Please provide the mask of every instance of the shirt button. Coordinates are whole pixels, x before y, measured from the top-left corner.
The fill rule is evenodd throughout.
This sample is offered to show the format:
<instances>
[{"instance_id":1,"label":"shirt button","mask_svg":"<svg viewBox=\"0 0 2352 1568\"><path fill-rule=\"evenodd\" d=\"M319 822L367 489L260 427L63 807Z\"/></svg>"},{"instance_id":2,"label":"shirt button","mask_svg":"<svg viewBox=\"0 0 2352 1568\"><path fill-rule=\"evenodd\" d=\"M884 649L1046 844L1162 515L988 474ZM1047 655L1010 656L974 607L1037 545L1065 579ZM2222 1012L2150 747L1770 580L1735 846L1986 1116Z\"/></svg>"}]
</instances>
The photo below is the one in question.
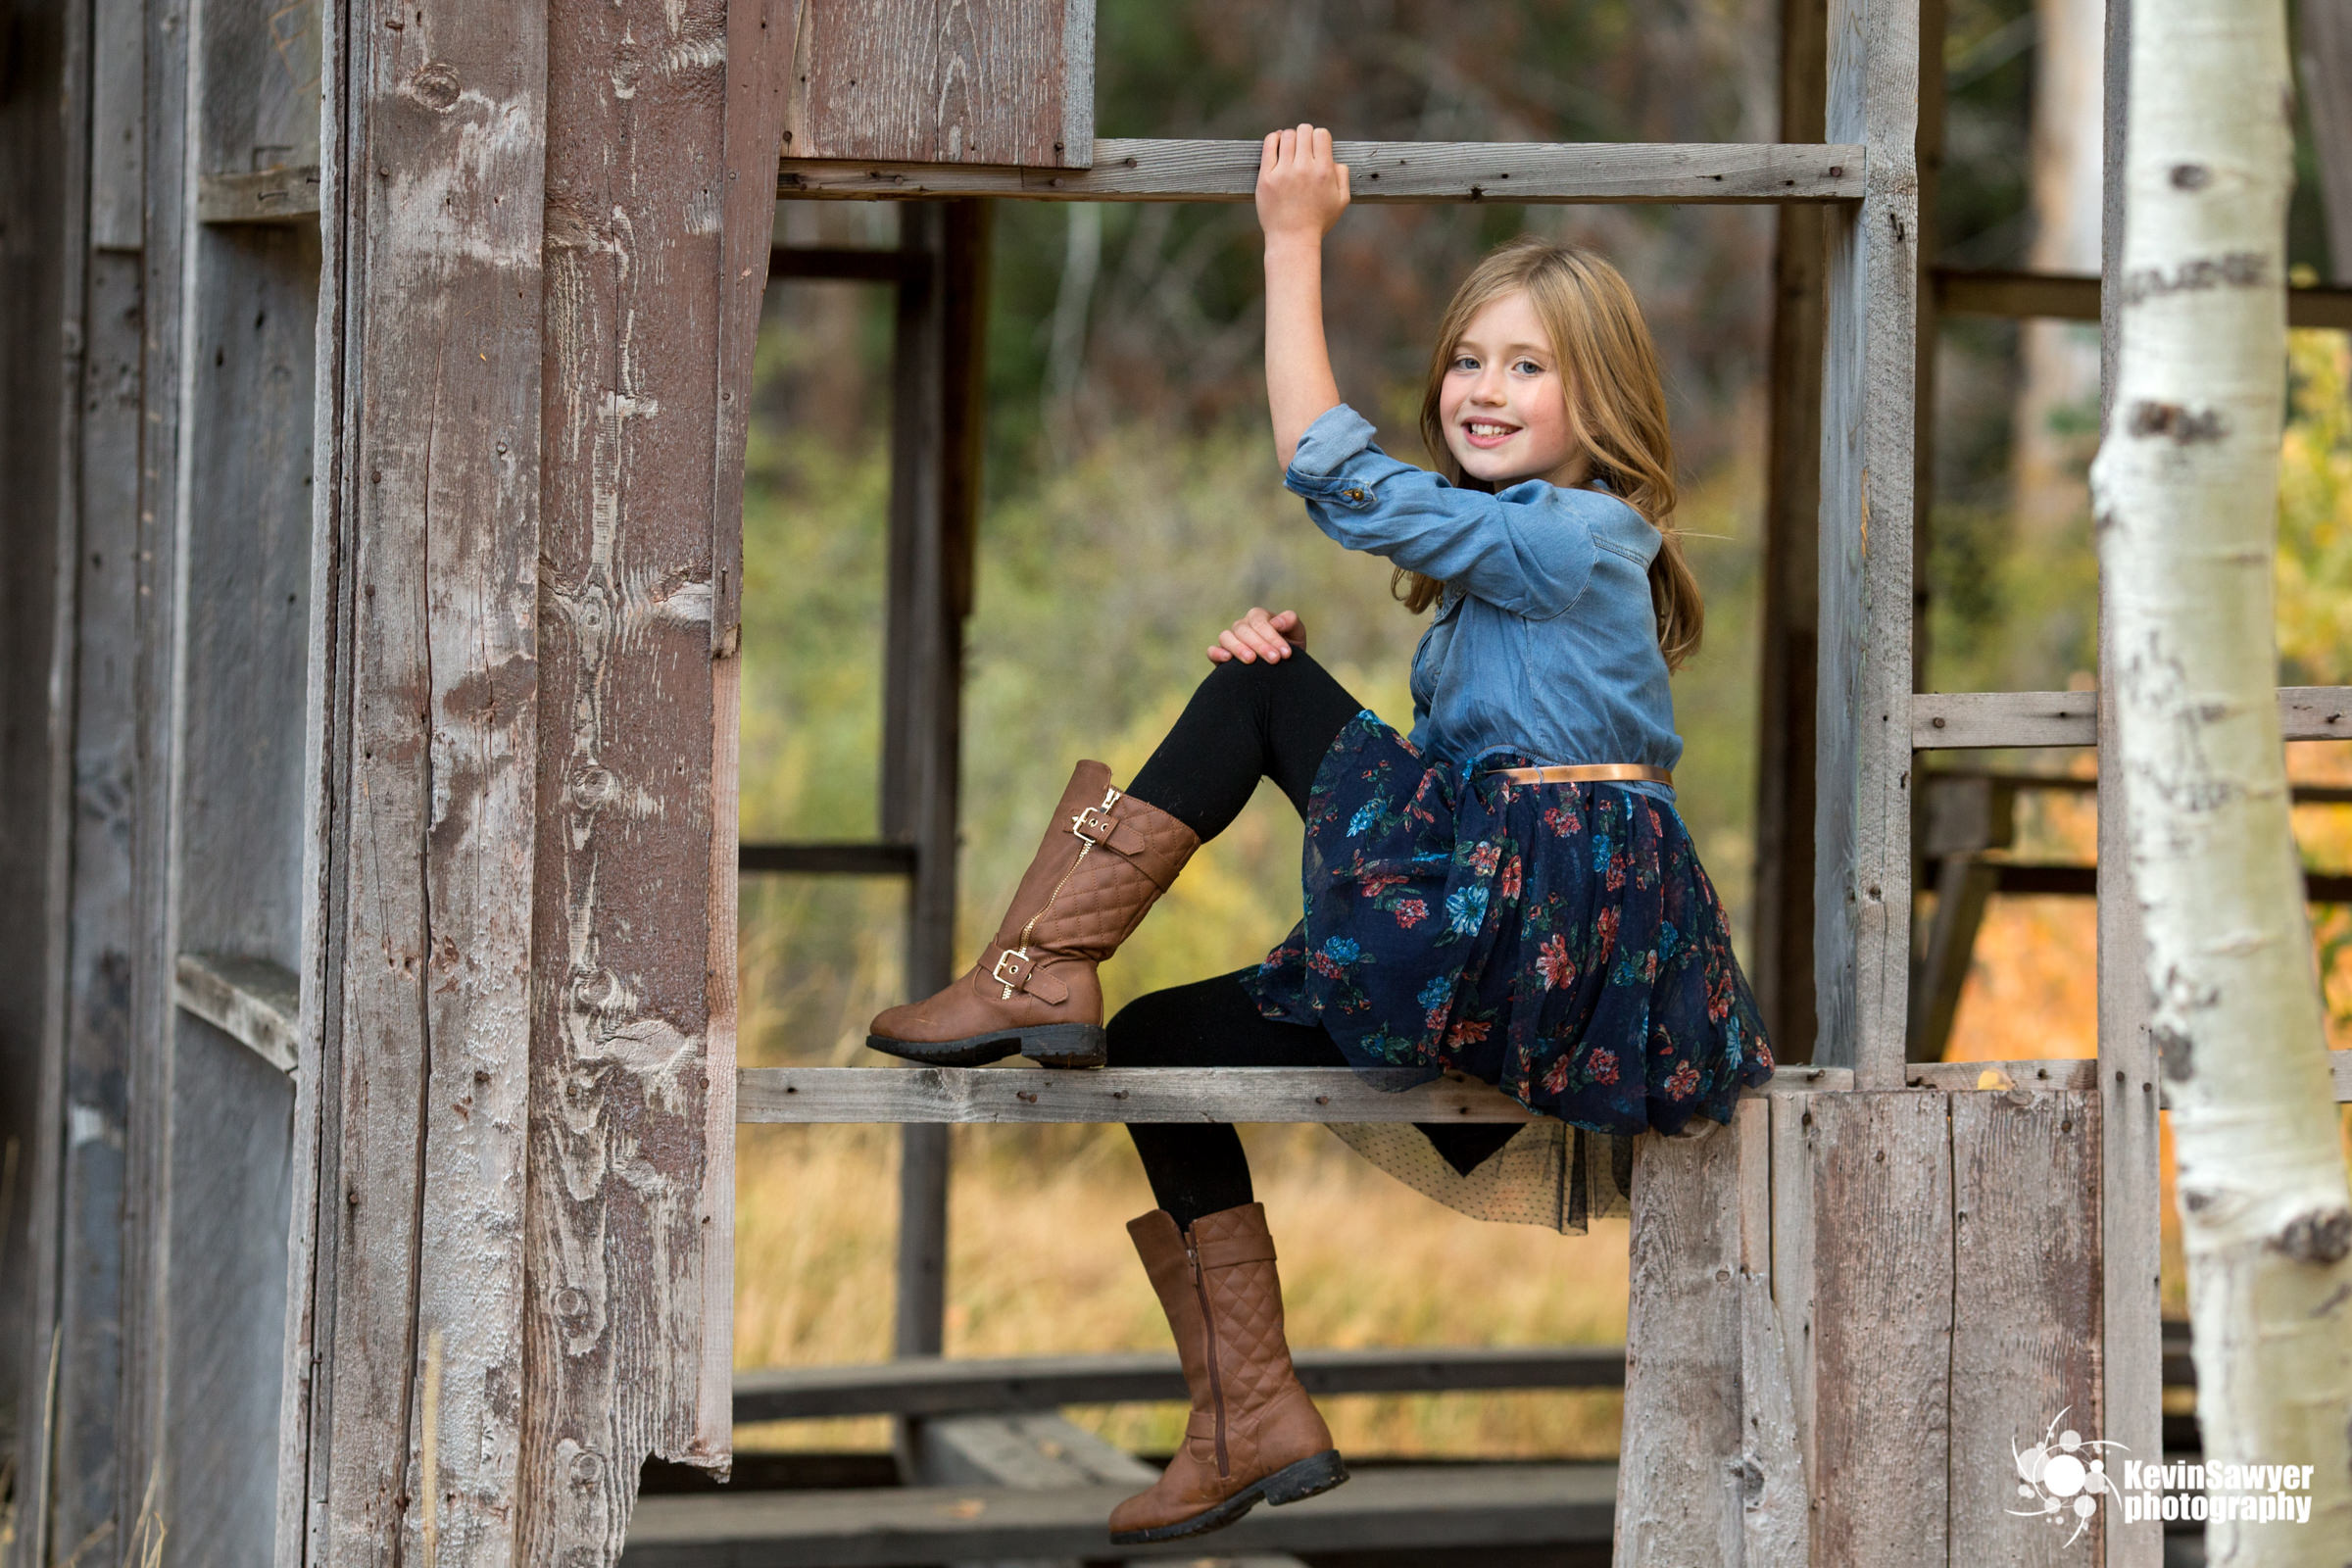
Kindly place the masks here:
<instances>
[{"instance_id":1,"label":"shirt button","mask_svg":"<svg viewBox=\"0 0 2352 1568\"><path fill-rule=\"evenodd\" d=\"M1346 499L1359 504L1365 500L1365 492L1359 487L1351 487L1343 492Z\"/></svg>"}]
</instances>

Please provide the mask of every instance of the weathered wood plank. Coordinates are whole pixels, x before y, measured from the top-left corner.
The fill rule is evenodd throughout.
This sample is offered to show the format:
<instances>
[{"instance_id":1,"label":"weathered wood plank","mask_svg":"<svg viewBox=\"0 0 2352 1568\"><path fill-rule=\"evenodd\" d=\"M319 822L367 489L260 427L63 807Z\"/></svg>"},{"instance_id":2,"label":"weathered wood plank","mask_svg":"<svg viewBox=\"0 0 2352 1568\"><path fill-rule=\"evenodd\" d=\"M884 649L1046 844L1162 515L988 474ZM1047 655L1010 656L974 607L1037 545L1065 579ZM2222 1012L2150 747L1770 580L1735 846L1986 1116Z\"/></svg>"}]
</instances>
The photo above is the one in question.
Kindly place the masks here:
<instances>
[{"instance_id":1,"label":"weathered wood plank","mask_svg":"<svg viewBox=\"0 0 2352 1568\"><path fill-rule=\"evenodd\" d=\"M2100 1388L2100 1203L2095 1092L1954 1092L1950 1097L1954 1273L1962 1288L1953 1309L1949 1373L1950 1430L1949 1553L1951 1562L2057 1566L2100 1559L2099 1516L2076 1539L2078 1520L2064 1517L2057 1528L2019 1497L2015 1455L2067 1430L2103 1438Z\"/></svg>"},{"instance_id":2,"label":"weathered wood plank","mask_svg":"<svg viewBox=\"0 0 2352 1568\"><path fill-rule=\"evenodd\" d=\"M2095 691L2062 692L1920 693L1912 699L1912 745L1921 751L2022 747L2093 746L2099 741L2098 695ZM2352 738L2352 687L2287 687L2278 689L2279 712L2283 738L2289 741Z\"/></svg>"},{"instance_id":3,"label":"weathered wood plank","mask_svg":"<svg viewBox=\"0 0 2352 1568\"><path fill-rule=\"evenodd\" d=\"M282 1073L296 1073L299 1057L299 978L270 959L208 954L182 954L176 965L176 999L181 1009L212 1024Z\"/></svg>"},{"instance_id":4,"label":"weathered wood plank","mask_svg":"<svg viewBox=\"0 0 2352 1568\"><path fill-rule=\"evenodd\" d=\"M1914 157L1919 59L1915 5L1878 0L1831 0L1826 133L1833 141L1868 145L1864 200L1831 215L1821 487L1815 950L1819 1061L1855 1067L1860 1088L1900 1084L1908 980L1913 568L1911 538L1918 216Z\"/></svg>"},{"instance_id":5,"label":"weathered wood plank","mask_svg":"<svg viewBox=\"0 0 2352 1568\"><path fill-rule=\"evenodd\" d=\"M961 1553L1002 1559L1063 1556L1198 1560L1205 1548L1200 1540L1146 1547L1109 1547L1103 1521L1131 1487L1114 1483L1046 1492L970 1488L921 1488L650 1497L641 1505L622 1563L629 1568L859 1568L869 1565L935 1563ZM1258 1508L1216 1536L1217 1555L1272 1549L1307 1551L1406 1550L1418 1546L1532 1545L1607 1541L1615 1466L1603 1462L1366 1468L1330 1493L1279 1508Z\"/></svg>"},{"instance_id":6,"label":"weathered wood plank","mask_svg":"<svg viewBox=\"0 0 2352 1568\"><path fill-rule=\"evenodd\" d=\"M2094 1088L2098 1065L2092 1057L2076 1058L1936 1061L1908 1063L1904 1071L1908 1087L1960 1091L2001 1089L2086 1092Z\"/></svg>"},{"instance_id":7,"label":"weathered wood plank","mask_svg":"<svg viewBox=\"0 0 2352 1568\"><path fill-rule=\"evenodd\" d=\"M1752 1098L1738 1104L1734 1126L1739 1142L1735 1179L1740 1209L1740 1253L1737 1287L1740 1342L1739 1401L1740 1430L1738 1482L1741 1536L1740 1568L1809 1568L1811 1501L1796 1415L1793 1376L1772 1274L1772 1101Z\"/></svg>"},{"instance_id":8,"label":"weathered wood plank","mask_svg":"<svg viewBox=\"0 0 2352 1568\"><path fill-rule=\"evenodd\" d=\"M721 387L740 390L739 367L720 363L734 292L727 171L731 42L723 0L555 1L548 6L538 730L530 1113L517 1557L528 1564L610 1561L618 1553L646 1453L719 1468L727 1462L725 1416L706 1409L710 1334L726 1323L728 1276L712 1259L727 1227L728 1142L711 1134L732 1086L731 981L712 977L714 945L729 945L712 885L733 864L732 660L718 653Z\"/></svg>"},{"instance_id":9,"label":"weathered wood plank","mask_svg":"<svg viewBox=\"0 0 2352 1568\"><path fill-rule=\"evenodd\" d=\"M1741 144L1341 142L1334 152L1351 171L1352 199L1357 202L1658 203L1852 202L1866 188L1864 152L1854 144ZM1091 169L1076 171L922 162L785 160L780 164L777 195L808 198L916 199L986 196L1051 200L1248 202L1252 199L1261 145L1257 140L1097 140Z\"/></svg>"},{"instance_id":10,"label":"weathered wood plank","mask_svg":"<svg viewBox=\"0 0 2352 1568\"><path fill-rule=\"evenodd\" d=\"M528 1078L539 524L541 172L545 140L545 12L535 4L482 9L425 0L397 28L368 26L334 35L330 90L341 104L322 183L333 205L321 422L330 437L321 476L314 756L325 778L314 814L339 824L312 953L323 949L316 1230L295 1240L315 1251L318 1294L287 1310L290 1357L305 1344L324 1360L308 1409L289 1392L286 1456L307 1455L307 1497L287 1479L280 1492L281 1554L298 1517L313 1559L513 1561L518 1498L525 1107Z\"/></svg>"},{"instance_id":11,"label":"weathered wood plank","mask_svg":"<svg viewBox=\"0 0 2352 1568\"><path fill-rule=\"evenodd\" d=\"M1739 1181L1742 1146L1736 1128L1721 1128L1691 1142L1646 1134L1638 1140L1631 1204L1631 1274L1624 1416L1618 1474L1615 1534L1617 1562L1631 1566L1740 1562L1743 1530L1740 1388L1742 1340L1737 1280L1741 1268L1742 1213Z\"/></svg>"},{"instance_id":12,"label":"weathered wood plank","mask_svg":"<svg viewBox=\"0 0 2352 1568\"><path fill-rule=\"evenodd\" d=\"M784 143L796 158L1083 168L1093 144L1094 0L1001 0L986 6L895 5L882 0L807 0L801 9L791 75L793 87Z\"/></svg>"},{"instance_id":13,"label":"weathered wood plank","mask_svg":"<svg viewBox=\"0 0 2352 1568\"><path fill-rule=\"evenodd\" d=\"M2334 1089L2334 1097L2338 1102L2352 1102L2352 1050L2329 1052L2331 1077Z\"/></svg>"},{"instance_id":14,"label":"weathered wood plank","mask_svg":"<svg viewBox=\"0 0 2352 1568\"><path fill-rule=\"evenodd\" d=\"M118 3L100 9L93 25L126 44L134 69L130 93L108 89L109 63L94 56L98 91L93 105L92 247L86 270L78 468L77 600L74 607L73 849L62 1102L41 1107L71 1126L60 1152L56 1239L69 1260L55 1272L58 1335L49 1472L37 1454L22 1454L22 1495L48 1495L53 1538L73 1544L117 1527L122 1474L118 1463L125 1284L122 1228L131 1051L131 962L140 922L134 899L133 818L138 705L133 676L139 618L134 579L138 541L140 262L135 255L97 250L103 205L122 199L101 188L100 161L126 162L136 181L138 22ZM127 238L137 246L139 190L132 184ZM39 1540L37 1514L27 1509L20 1523L28 1543ZM19 1185L37 1162L20 1155Z\"/></svg>"},{"instance_id":15,"label":"weathered wood plank","mask_svg":"<svg viewBox=\"0 0 2352 1568\"><path fill-rule=\"evenodd\" d=\"M712 678L710 832L707 872L707 1100L702 1130L700 1320L696 1326L695 1429L690 1444L706 1466L725 1475L731 1464L730 1380L732 1364L735 1079L737 1045L740 701L745 456L761 309L771 269L775 213L767 172L780 155L789 88L791 47L802 0L729 0L726 18L725 102L722 126L725 184L720 213L715 434L710 515L712 605L709 640Z\"/></svg>"},{"instance_id":16,"label":"weathered wood plank","mask_svg":"<svg viewBox=\"0 0 2352 1568\"><path fill-rule=\"evenodd\" d=\"M737 1423L879 1414L916 1416L1052 1409L1066 1405L1184 1399L1187 1394L1177 1357L1166 1352L1114 1352L1047 1357L905 1357L877 1363L810 1365L741 1371L734 1379L733 1415ZM1433 1347L1370 1349L1300 1348L1293 1353L1302 1386L1315 1396L1454 1392L1476 1390L1621 1388L1626 1374L1623 1345L1530 1347Z\"/></svg>"},{"instance_id":17,"label":"weathered wood plank","mask_svg":"<svg viewBox=\"0 0 2352 1568\"><path fill-rule=\"evenodd\" d=\"M1949 1390L1954 1289L1951 1157L1945 1093L1934 1090L1890 1090L1806 1096L1798 1157L1808 1165L1810 1193L1796 1245L1812 1253L1813 1355L1810 1369L1816 1550L1831 1563L1943 1562L1949 1510ZM1776 1246L1782 1216L1776 1203Z\"/></svg>"},{"instance_id":18,"label":"weathered wood plank","mask_svg":"<svg viewBox=\"0 0 2352 1568\"><path fill-rule=\"evenodd\" d=\"M1165 1121L1305 1122L1463 1120L1508 1122L1530 1120L1531 1112L1491 1086L1472 1080L1443 1079L1391 1092L1351 1069L1226 1068L1109 1068L1081 1071L1027 1067L925 1068L763 1068L739 1071L738 1113L744 1122L1143 1122ZM1779 1069L1761 1094L1850 1084L1850 1073L1802 1067ZM1399 1071L1395 1081L1409 1084L1411 1074Z\"/></svg>"},{"instance_id":19,"label":"weathered wood plank","mask_svg":"<svg viewBox=\"0 0 2352 1568\"><path fill-rule=\"evenodd\" d=\"M203 224L288 224L316 222L320 211L320 171L315 165L281 166L256 171L205 174L198 177L196 189L198 220Z\"/></svg>"}]
</instances>

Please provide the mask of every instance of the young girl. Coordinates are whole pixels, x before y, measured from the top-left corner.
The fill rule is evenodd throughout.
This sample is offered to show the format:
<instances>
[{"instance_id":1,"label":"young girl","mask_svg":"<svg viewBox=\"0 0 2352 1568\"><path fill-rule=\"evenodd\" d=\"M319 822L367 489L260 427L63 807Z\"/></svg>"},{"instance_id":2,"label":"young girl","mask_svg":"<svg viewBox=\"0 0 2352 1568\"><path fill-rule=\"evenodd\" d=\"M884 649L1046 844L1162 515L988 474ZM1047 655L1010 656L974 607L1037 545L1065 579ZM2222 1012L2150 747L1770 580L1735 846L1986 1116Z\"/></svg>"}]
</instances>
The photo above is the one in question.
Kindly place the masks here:
<instances>
[{"instance_id":1,"label":"young girl","mask_svg":"<svg viewBox=\"0 0 2352 1568\"><path fill-rule=\"evenodd\" d=\"M1499 248L1462 283L1442 320L1419 421L1435 473L1385 457L1364 417L1340 401L1322 334L1319 245L1349 198L1327 132L1303 125L1266 138L1255 197L1265 240L1268 389L1277 455L1314 523L1342 545L1391 559L1412 612L1437 607L1411 665L1415 727L1401 738L1304 655L1298 616L1253 610L1217 638L1211 672L1127 791L1101 761L1081 761L998 933L971 971L934 998L882 1012L868 1045L921 1061L969 1064L1013 1054L1060 1065L1326 1065L1467 1072L1544 1113L1531 1123L1334 1129L1395 1173L1468 1212L1582 1230L1588 1213L1624 1211L1635 1134L1695 1135L1728 1120L1738 1092L1769 1078L1773 1060L1720 906L1674 807L1669 770L1680 755L1667 676L1699 642L1700 599L1669 524L1675 497L1662 389L1647 330L1621 276L1594 256L1524 238ZM1157 1485L1113 1511L1111 1541L1124 1545L1196 1535L1347 1479L1328 1430L1291 1369L1271 1241L1231 1126L1130 1124L1159 1207L1128 1227L1174 1331L1194 1402L1185 1441ZM1257 966L1139 998L1103 1027L1096 974L1197 848L1239 815L1261 776L1275 779L1304 817L1303 919Z\"/></svg>"}]
</instances>

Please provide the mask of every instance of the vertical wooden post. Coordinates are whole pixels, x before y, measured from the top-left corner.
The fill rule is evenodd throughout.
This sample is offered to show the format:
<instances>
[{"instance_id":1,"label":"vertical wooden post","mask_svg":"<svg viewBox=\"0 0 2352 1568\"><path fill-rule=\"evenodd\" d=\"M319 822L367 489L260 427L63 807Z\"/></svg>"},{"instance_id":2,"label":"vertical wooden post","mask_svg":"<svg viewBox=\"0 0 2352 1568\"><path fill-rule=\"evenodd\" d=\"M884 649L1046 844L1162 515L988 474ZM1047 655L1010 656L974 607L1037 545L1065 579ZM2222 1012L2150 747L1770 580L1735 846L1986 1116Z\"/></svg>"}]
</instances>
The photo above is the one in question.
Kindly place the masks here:
<instances>
[{"instance_id":1,"label":"vertical wooden post","mask_svg":"<svg viewBox=\"0 0 2352 1568\"><path fill-rule=\"evenodd\" d=\"M1818 577L1826 212L1810 204L1778 207L1762 615L1756 860L1751 976L1778 1059L1789 1063L1811 1060L1815 1044L1814 962L1815 671L1818 654ZM1824 137L1828 0L1782 0L1781 132L1783 141L1817 142Z\"/></svg>"},{"instance_id":2,"label":"vertical wooden post","mask_svg":"<svg viewBox=\"0 0 2352 1568\"><path fill-rule=\"evenodd\" d=\"M1911 690L1925 686L1929 653L1930 562L1933 534L1936 380L1939 320L1935 292L1927 280L1938 248L1937 200L1945 138L1946 101L1943 52L1947 0L1919 0L1919 117L1916 140L1918 204L1915 245L1919 282L1916 294L1912 510ZM1928 1028L1934 998L1923 984L1926 966L1910 957L1910 947L1921 929L1906 903L1906 963L1910 987L1905 1000L1905 1060L1941 1059L1945 1036ZM1923 791L1910 789L1913 885L1924 866L1916 850L1924 823Z\"/></svg>"},{"instance_id":3,"label":"vertical wooden post","mask_svg":"<svg viewBox=\"0 0 2352 1568\"><path fill-rule=\"evenodd\" d=\"M2142 935L2130 857L2125 787L2117 730L2117 664L2102 576L2098 654L2097 925L2097 1017L2101 1204L2103 1396L2100 1436L2144 1458L2162 1450L2160 1102L2148 1014ZM2104 47L2105 104L2101 315L2101 430L2111 419L2120 322L2131 27L2131 0L2108 0ZM2117 1511L2106 1518L2105 1568L2159 1568L2165 1554L2161 1520L2126 1523Z\"/></svg>"},{"instance_id":4,"label":"vertical wooden post","mask_svg":"<svg viewBox=\"0 0 2352 1568\"><path fill-rule=\"evenodd\" d=\"M506 1563L514 1553L523 1362L524 1204L538 695L541 186L546 130L545 14L536 4L482 8L420 0L400 29L337 24L328 41L322 193L326 249L318 361L321 448L312 687L320 821L339 826L314 860L323 902L305 942L303 1088L279 1506L280 1563L403 1556Z\"/></svg>"},{"instance_id":5,"label":"vertical wooden post","mask_svg":"<svg viewBox=\"0 0 2352 1568\"><path fill-rule=\"evenodd\" d=\"M902 247L924 258L900 285L895 376L885 736L880 809L884 836L916 844L916 871L908 894L907 992L920 997L947 983L961 966L954 947L963 621L970 612L982 421L978 400L985 295L986 206L977 201L902 207ZM909 1125L903 1137L895 1353L938 1354L943 1345L949 1129Z\"/></svg>"},{"instance_id":6,"label":"vertical wooden post","mask_svg":"<svg viewBox=\"0 0 2352 1568\"><path fill-rule=\"evenodd\" d=\"M1826 129L1830 141L1866 144L1868 160L1864 200L1831 215L1821 487L1815 949L1818 1063L1854 1066L1857 1090L1901 1084L1910 908L1911 496L1917 253L1917 0L1831 0Z\"/></svg>"}]
</instances>

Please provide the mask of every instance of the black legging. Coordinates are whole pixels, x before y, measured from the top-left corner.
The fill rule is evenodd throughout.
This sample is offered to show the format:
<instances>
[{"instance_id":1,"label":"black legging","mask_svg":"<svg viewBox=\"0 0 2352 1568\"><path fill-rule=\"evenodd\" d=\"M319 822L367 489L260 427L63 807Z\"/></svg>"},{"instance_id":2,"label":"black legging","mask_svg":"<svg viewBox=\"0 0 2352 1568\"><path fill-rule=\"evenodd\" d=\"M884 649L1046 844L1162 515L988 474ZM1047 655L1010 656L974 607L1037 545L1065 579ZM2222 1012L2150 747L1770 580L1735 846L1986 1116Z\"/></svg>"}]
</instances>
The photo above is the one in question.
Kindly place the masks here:
<instances>
[{"instance_id":1,"label":"black legging","mask_svg":"<svg viewBox=\"0 0 2352 1568\"><path fill-rule=\"evenodd\" d=\"M1314 776L1335 739L1362 705L1307 655L1296 649L1281 661L1222 662L1201 681L1173 727L1129 786L1129 793L1184 821L1203 842L1223 831L1242 812L1261 777L1272 778L1303 817ZM1139 997L1107 1021L1107 1060L1113 1066L1343 1066L1347 1062L1327 1029L1266 1020L1238 982L1252 970L1244 969ZM1183 1227L1200 1216L1253 1200L1247 1156L1232 1125L1217 1123L1129 1123L1157 1203ZM1508 1124L1427 1124L1420 1129L1455 1169L1468 1172L1517 1130Z\"/></svg>"}]
</instances>

